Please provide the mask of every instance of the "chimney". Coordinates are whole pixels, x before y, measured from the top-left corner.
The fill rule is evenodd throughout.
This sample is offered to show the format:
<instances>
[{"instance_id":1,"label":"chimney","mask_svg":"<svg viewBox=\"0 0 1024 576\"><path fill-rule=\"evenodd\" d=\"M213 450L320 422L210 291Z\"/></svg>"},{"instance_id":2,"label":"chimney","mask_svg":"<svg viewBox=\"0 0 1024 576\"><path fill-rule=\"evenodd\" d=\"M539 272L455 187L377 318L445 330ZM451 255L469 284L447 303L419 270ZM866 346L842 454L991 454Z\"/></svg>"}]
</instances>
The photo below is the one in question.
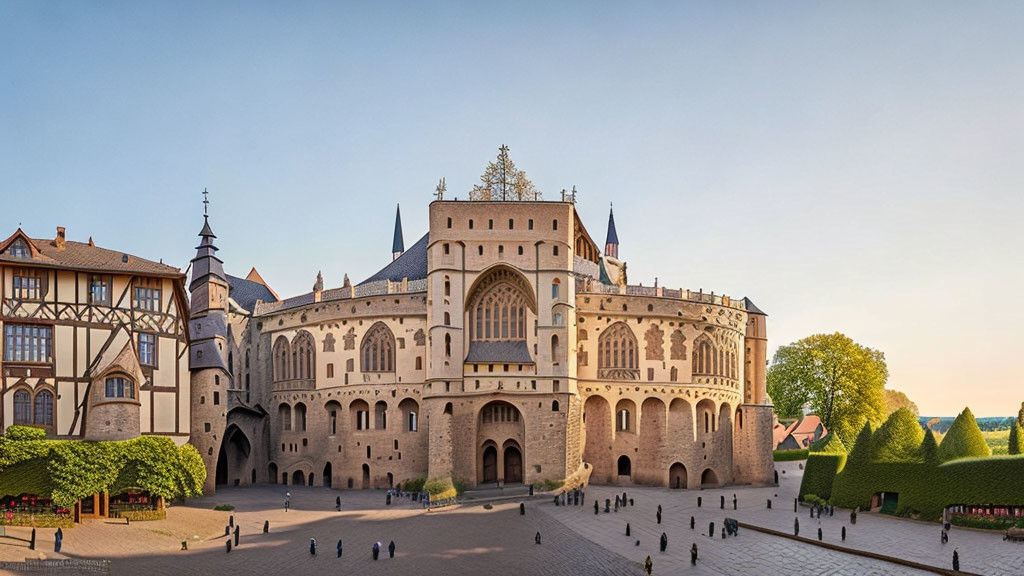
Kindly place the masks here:
<instances>
[{"instance_id":1,"label":"chimney","mask_svg":"<svg viewBox=\"0 0 1024 576\"><path fill-rule=\"evenodd\" d=\"M55 246L60 250L64 250L66 246L66 231L65 227L59 226L56 228L57 234L55 240Z\"/></svg>"}]
</instances>

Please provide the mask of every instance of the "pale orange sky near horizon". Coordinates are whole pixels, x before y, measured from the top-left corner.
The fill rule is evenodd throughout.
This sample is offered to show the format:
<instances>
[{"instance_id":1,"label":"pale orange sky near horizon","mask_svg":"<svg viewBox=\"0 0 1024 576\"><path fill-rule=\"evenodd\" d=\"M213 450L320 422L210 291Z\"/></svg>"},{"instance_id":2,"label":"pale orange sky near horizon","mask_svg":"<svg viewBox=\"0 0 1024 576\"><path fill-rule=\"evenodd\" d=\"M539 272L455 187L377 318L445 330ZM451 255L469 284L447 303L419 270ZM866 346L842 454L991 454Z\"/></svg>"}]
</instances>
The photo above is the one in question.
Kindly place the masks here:
<instances>
[{"instance_id":1,"label":"pale orange sky near horizon","mask_svg":"<svg viewBox=\"0 0 1024 576\"><path fill-rule=\"evenodd\" d=\"M954 416L968 405L978 417L1015 415L1024 397L1017 364L1024 349L1024 309L1016 303L1024 283L1024 106L1024 3L888 2L833 3L499 4L252 4L241 10L228 4L48 3L11 1L0 4L0 70L8 85L0 94L0 163L5 189L0 238L22 225L31 236L49 238L58 224L68 227L68 237L187 267L201 226L201 190L211 191L211 219L228 273L244 276L253 265L283 297L308 291L320 269L329 287L362 280L389 262L394 206L401 202L407 247L426 231L426 208L438 178L446 177L450 197L464 197L502 143L549 200L576 185L580 212L593 238L602 246L611 201L631 281L748 296L768 314L771 349L815 333L839 331L886 354L892 388L905 392L925 415Z\"/></svg>"}]
</instances>

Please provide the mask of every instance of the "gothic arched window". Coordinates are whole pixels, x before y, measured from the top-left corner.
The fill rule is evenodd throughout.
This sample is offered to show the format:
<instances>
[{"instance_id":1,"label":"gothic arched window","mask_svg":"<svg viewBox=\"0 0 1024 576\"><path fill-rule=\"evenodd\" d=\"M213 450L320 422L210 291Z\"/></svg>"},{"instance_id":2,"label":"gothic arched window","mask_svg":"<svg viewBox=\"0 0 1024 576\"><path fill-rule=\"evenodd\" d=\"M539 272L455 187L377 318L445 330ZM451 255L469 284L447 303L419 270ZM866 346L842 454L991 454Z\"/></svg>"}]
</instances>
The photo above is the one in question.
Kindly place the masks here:
<instances>
[{"instance_id":1,"label":"gothic arched window","mask_svg":"<svg viewBox=\"0 0 1024 576\"><path fill-rule=\"evenodd\" d=\"M315 344L313 336L308 332L303 330L296 335L292 342L292 352L295 359L294 372L291 377L294 379L311 379L315 378Z\"/></svg>"},{"instance_id":2,"label":"gothic arched window","mask_svg":"<svg viewBox=\"0 0 1024 576\"><path fill-rule=\"evenodd\" d=\"M34 423L37 425L53 426L53 394L47 390L42 390L35 395L34 402Z\"/></svg>"},{"instance_id":3,"label":"gothic arched window","mask_svg":"<svg viewBox=\"0 0 1024 576\"><path fill-rule=\"evenodd\" d=\"M14 392L14 423L20 425L26 425L31 424L31 397L27 390L21 389Z\"/></svg>"},{"instance_id":4,"label":"gothic arched window","mask_svg":"<svg viewBox=\"0 0 1024 576\"><path fill-rule=\"evenodd\" d=\"M692 354L692 370L694 375L714 375L718 374L720 353L715 347L710 338L705 334L701 334L694 342Z\"/></svg>"},{"instance_id":5,"label":"gothic arched window","mask_svg":"<svg viewBox=\"0 0 1024 576\"><path fill-rule=\"evenodd\" d=\"M392 331L382 322L376 322L367 332L364 336L360 347L361 368L362 372L395 372L394 356L395 340Z\"/></svg>"},{"instance_id":6,"label":"gothic arched window","mask_svg":"<svg viewBox=\"0 0 1024 576\"><path fill-rule=\"evenodd\" d=\"M599 338L598 362L599 368L599 378L610 379L639 379L638 352L638 347L636 339L631 329L623 322L616 322L603 331Z\"/></svg>"},{"instance_id":7,"label":"gothic arched window","mask_svg":"<svg viewBox=\"0 0 1024 576\"><path fill-rule=\"evenodd\" d=\"M289 365L290 365L289 359L291 354L290 349L290 345L286 337L280 335L275 342L273 350L273 377L274 381L281 381L290 379Z\"/></svg>"},{"instance_id":8,"label":"gothic arched window","mask_svg":"<svg viewBox=\"0 0 1024 576\"><path fill-rule=\"evenodd\" d=\"M528 285L511 270L500 269L493 272L480 283L479 295L475 297L471 311L470 324L472 341L525 341L527 336L526 313L528 308L533 309L532 303L527 296Z\"/></svg>"}]
</instances>

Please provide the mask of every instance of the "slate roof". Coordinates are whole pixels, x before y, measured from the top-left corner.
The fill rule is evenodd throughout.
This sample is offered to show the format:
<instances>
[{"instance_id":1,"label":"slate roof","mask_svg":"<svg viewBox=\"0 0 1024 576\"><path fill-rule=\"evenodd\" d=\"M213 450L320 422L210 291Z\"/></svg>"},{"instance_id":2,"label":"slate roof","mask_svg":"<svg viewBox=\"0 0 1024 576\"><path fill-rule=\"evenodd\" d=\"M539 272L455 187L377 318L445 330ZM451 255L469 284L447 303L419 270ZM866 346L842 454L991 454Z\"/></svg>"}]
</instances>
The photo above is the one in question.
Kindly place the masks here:
<instances>
[{"instance_id":1,"label":"slate roof","mask_svg":"<svg viewBox=\"0 0 1024 576\"><path fill-rule=\"evenodd\" d=\"M180 277L184 275L180 269L167 265L117 251L107 249L85 243L66 241L64 250L58 249L53 239L31 239L32 242L39 252L39 258L15 258L6 251L0 253L0 262L101 272L135 274L169 277Z\"/></svg>"},{"instance_id":2,"label":"slate roof","mask_svg":"<svg viewBox=\"0 0 1024 576\"><path fill-rule=\"evenodd\" d=\"M614 219L613 211L614 210L610 209L609 216L608 227L606 239L606 245L618 245L619 241L617 235Z\"/></svg>"},{"instance_id":3,"label":"slate roof","mask_svg":"<svg viewBox=\"0 0 1024 576\"><path fill-rule=\"evenodd\" d=\"M400 210L400 206L396 208L396 219L394 233L392 252L395 253L400 252L404 252L404 241L401 222Z\"/></svg>"},{"instance_id":4,"label":"slate roof","mask_svg":"<svg viewBox=\"0 0 1024 576\"><path fill-rule=\"evenodd\" d=\"M768 315L761 310L748 298L744 296L743 302L744 300L744 306L747 311L766 316Z\"/></svg>"},{"instance_id":5,"label":"slate roof","mask_svg":"<svg viewBox=\"0 0 1024 576\"><path fill-rule=\"evenodd\" d=\"M514 342L472 342L465 362L490 363L513 363L530 364L534 363L531 357L525 340Z\"/></svg>"},{"instance_id":6,"label":"slate roof","mask_svg":"<svg viewBox=\"0 0 1024 576\"><path fill-rule=\"evenodd\" d=\"M383 280L389 280L393 282L400 282L404 277L411 281L427 278L427 248L429 241L429 234L425 234L412 246L396 259L376 273L359 284L361 285Z\"/></svg>"},{"instance_id":7,"label":"slate roof","mask_svg":"<svg viewBox=\"0 0 1024 576\"><path fill-rule=\"evenodd\" d=\"M264 302L276 302L277 298L273 294L265 285L252 281L243 278L227 275L230 291L230 297L240 306L244 309L251 312L254 310L256 301L261 300Z\"/></svg>"}]
</instances>

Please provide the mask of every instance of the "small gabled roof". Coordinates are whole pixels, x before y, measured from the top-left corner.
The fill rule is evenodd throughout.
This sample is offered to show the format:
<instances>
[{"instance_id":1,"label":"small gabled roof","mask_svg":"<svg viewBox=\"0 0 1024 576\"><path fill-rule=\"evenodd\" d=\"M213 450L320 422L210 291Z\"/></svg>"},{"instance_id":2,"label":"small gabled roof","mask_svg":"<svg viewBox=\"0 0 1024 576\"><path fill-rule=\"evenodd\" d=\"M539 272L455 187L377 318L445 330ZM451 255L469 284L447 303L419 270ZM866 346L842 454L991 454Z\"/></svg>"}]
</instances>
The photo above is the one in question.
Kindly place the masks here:
<instances>
[{"instance_id":1,"label":"small gabled roof","mask_svg":"<svg viewBox=\"0 0 1024 576\"><path fill-rule=\"evenodd\" d=\"M746 311L753 313L762 315L767 316L767 314L761 310L748 298L744 296L743 300Z\"/></svg>"},{"instance_id":2,"label":"small gabled roof","mask_svg":"<svg viewBox=\"0 0 1024 576\"><path fill-rule=\"evenodd\" d=\"M257 300L261 300L264 302L276 302L278 299L274 293L264 284L233 276L227 275L229 287L229 295L232 300L245 310L250 312L254 311L255 305Z\"/></svg>"},{"instance_id":3,"label":"small gabled roof","mask_svg":"<svg viewBox=\"0 0 1024 576\"><path fill-rule=\"evenodd\" d=\"M102 248L89 243L66 241L63 249L59 248L53 239L31 239L19 228L0 245L0 262L98 272L147 275L179 278L185 275L177 268L122 252ZM8 253L7 248L18 237L24 238L29 247L33 258L15 258Z\"/></svg>"}]
</instances>

